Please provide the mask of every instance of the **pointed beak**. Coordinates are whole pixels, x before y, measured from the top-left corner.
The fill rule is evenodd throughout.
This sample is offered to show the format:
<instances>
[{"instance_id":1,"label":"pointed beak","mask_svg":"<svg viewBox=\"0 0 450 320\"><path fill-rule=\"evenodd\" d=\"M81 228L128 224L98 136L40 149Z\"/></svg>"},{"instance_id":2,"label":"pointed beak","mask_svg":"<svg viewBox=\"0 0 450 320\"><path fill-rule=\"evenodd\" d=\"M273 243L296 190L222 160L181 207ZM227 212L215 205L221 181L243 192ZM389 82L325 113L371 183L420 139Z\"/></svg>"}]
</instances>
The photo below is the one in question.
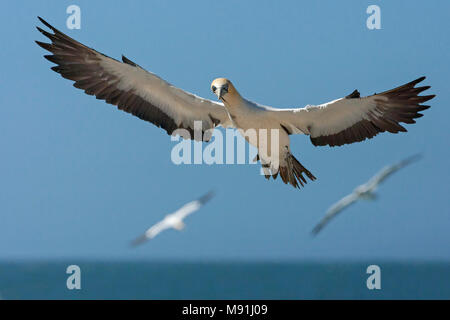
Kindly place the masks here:
<instances>
[{"instance_id":1,"label":"pointed beak","mask_svg":"<svg viewBox=\"0 0 450 320\"><path fill-rule=\"evenodd\" d=\"M222 99L222 94L223 96L224 91L222 87L219 87L218 89L217 87L216 94L219 100Z\"/></svg>"},{"instance_id":2,"label":"pointed beak","mask_svg":"<svg viewBox=\"0 0 450 320\"><path fill-rule=\"evenodd\" d=\"M226 86L222 86L218 88L217 87L216 94L217 95L219 100L223 99L223 97L227 92L228 94L228 85L224 85Z\"/></svg>"}]
</instances>

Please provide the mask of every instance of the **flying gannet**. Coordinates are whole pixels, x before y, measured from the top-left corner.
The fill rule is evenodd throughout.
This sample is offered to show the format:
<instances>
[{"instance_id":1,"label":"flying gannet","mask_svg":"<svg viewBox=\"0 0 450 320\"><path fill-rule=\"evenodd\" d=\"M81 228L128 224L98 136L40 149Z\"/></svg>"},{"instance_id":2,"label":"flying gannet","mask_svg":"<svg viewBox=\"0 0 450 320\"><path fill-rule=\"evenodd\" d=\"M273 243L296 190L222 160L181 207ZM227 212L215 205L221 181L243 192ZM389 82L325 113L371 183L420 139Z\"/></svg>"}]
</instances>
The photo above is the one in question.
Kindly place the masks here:
<instances>
[{"instance_id":1,"label":"flying gannet","mask_svg":"<svg viewBox=\"0 0 450 320\"><path fill-rule=\"evenodd\" d=\"M415 123L414 119L423 116L419 112L430 107L420 104L433 98L435 95L417 96L430 86L414 87L425 79L425 76L391 90L362 98L356 89L349 95L321 105L309 105L303 108L289 109L279 109L265 106L249 101L241 96L229 79L217 78L211 83L211 90L217 95L219 102L202 98L173 86L153 73L147 71L124 56L121 62L105 55L76 41L55 28L39 17L40 21L54 33L50 33L37 26L40 32L50 39L51 43L35 42L41 47L53 53L44 57L57 65L50 68L67 79L74 81L74 86L95 97L164 129L170 135L178 135L177 129L187 129L190 134L189 138L206 141L210 139L210 132L217 126L237 128L248 142L258 148L258 154L256 160L260 160L266 179L276 179L279 173L284 183L297 187L303 186L307 181L303 174L311 180L317 179L291 154L289 134L308 134L312 143L316 146L339 146L369 139L381 132L399 133L408 131L398 123ZM264 139L249 139L245 134L249 128L258 132L278 130L278 140ZM201 124L201 132L194 134L194 124L198 120Z\"/></svg>"},{"instance_id":2,"label":"flying gannet","mask_svg":"<svg viewBox=\"0 0 450 320\"><path fill-rule=\"evenodd\" d=\"M137 238L132 242L132 246L136 246L141 244L153 238L160 233L165 230L170 229L180 230L184 229L185 225L183 221L187 216L198 210L207 202L211 199L214 195L212 191L209 192L197 200L192 201L186 204L179 209L173 213L166 215L164 219L154 225L147 230L144 234Z\"/></svg>"},{"instance_id":3,"label":"flying gannet","mask_svg":"<svg viewBox=\"0 0 450 320\"><path fill-rule=\"evenodd\" d=\"M355 188L353 192L346 196L330 207L323 219L316 225L312 231L312 235L317 235L328 223L347 207L359 200L372 200L376 199L376 194L375 192L379 184L383 182L388 177L397 171L420 158L420 155L414 155L396 164L385 167L374 176L367 182Z\"/></svg>"}]
</instances>

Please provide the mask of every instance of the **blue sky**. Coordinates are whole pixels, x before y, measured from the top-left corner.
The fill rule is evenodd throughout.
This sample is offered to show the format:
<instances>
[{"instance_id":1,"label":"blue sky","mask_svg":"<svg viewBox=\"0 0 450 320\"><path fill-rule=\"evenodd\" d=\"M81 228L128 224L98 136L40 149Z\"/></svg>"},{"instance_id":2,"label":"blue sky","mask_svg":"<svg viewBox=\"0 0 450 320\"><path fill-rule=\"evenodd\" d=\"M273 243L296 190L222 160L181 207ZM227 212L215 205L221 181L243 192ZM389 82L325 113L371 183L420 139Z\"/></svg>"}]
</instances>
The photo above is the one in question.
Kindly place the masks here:
<instances>
[{"instance_id":1,"label":"blue sky","mask_svg":"<svg viewBox=\"0 0 450 320\"><path fill-rule=\"evenodd\" d=\"M449 139L448 126L450 94L448 85L450 41L448 36L450 3L446 1L310 1L229 1L46 1L8 2L8 10L1 11L0 30L2 40L0 84L0 259L36 258L193 259L295 259L342 260L379 259L450 260ZM229 77L247 99L278 107L299 107L326 102L348 94L357 88L363 96L388 89L425 75L436 97L417 124L407 126L408 134L382 134L369 141L336 148L313 146L305 135L291 137L293 154L319 179L299 191L278 181L267 181L260 175L258 165L206 165L176 166L170 160L170 152L175 143L161 129L122 112L73 88L71 83L50 70L51 64L42 57L46 53L32 41L45 39L36 29L38 15L76 39L116 59L122 54L177 86L206 98L215 99L208 86L215 77ZM386 165L418 152L423 152L424 159L389 179L379 191L379 201L372 203L358 203L340 216L315 239L309 233L329 206ZM130 250L128 242L172 210L210 190L215 189L218 196L187 221L187 227L181 234L170 230L141 248ZM80 5L82 15L81 30L68 30L66 8L72 4ZM366 9L372 3L381 7L381 30L368 30Z\"/></svg>"}]
</instances>

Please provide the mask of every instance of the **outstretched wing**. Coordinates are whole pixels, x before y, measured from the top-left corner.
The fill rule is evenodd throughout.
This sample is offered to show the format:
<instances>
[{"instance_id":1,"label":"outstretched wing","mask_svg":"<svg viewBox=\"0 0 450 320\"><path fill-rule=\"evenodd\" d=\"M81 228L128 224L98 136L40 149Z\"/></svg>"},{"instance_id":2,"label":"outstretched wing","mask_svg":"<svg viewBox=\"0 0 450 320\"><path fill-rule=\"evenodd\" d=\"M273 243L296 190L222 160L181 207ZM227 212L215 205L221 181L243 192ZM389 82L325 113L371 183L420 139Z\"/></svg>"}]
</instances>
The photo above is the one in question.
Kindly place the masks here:
<instances>
[{"instance_id":1,"label":"outstretched wing","mask_svg":"<svg viewBox=\"0 0 450 320\"><path fill-rule=\"evenodd\" d=\"M339 146L369 139L381 132L387 131L391 133L404 132L408 131L399 123L415 124L415 119L423 116L419 112L429 108L429 106L420 104L433 98L435 95L418 96L420 92L427 90L431 86L415 87L419 82L423 81L426 77L421 77L400 87L374 95L361 98L357 90L345 98L338 99L318 106L309 106L298 109L270 109L280 122L281 126L291 134L302 133L310 135L311 142L316 146Z\"/></svg>"},{"instance_id":2,"label":"outstretched wing","mask_svg":"<svg viewBox=\"0 0 450 320\"><path fill-rule=\"evenodd\" d=\"M312 231L312 235L317 235L326 225L344 209L354 203L358 200L358 195L354 193L353 193L346 196L340 200L329 209L326 214L320 222L316 225Z\"/></svg>"},{"instance_id":3,"label":"outstretched wing","mask_svg":"<svg viewBox=\"0 0 450 320\"><path fill-rule=\"evenodd\" d=\"M214 196L214 193L211 191L209 192L198 199L190 202L186 204L174 213L179 219L183 220L185 217L198 210Z\"/></svg>"},{"instance_id":4,"label":"outstretched wing","mask_svg":"<svg viewBox=\"0 0 450 320\"><path fill-rule=\"evenodd\" d=\"M134 240L132 241L131 245L133 246L137 246L153 238L161 232L171 227L165 220L162 220L151 227L143 234Z\"/></svg>"},{"instance_id":5,"label":"outstretched wing","mask_svg":"<svg viewBox=\"0 0 450 320\"><path fill-rule=\"evenodd\" d=\"M37 27L40 32L50 39L51 43L35 42L40 46L53 54L44 57L57 65L50 69L61 74L64 78L75 81L74 86L82 90L86 93L114 105L123 110L166 130L168 134L173 134L176 129L181 128L187 129L190 133L190 137L194 138L194 121L202 121L202 132L220 125L225 127L232 126L223 104L199 97L171 85L156 75L145 70L127 58L122 57L123 63L100 53L76 41L58 30L39 17L40 21L54 32L52 34ZM196 140L202 139L202 133L198 132ZM210 137L203 137L203 140L209 140Z\"/></svg>"},{"instance_id":6,"label":"outstretched wing","mask_svg":"<svg viewBox=\"0 0 450 320\"><path fill-rule=\"evenodd\" d=\"M397 171L410 164L411 163L416 161L421 158L421 154L416 154L401 161L393 165L387 167L383 169L377 174L372 178L371 178L367 184L368 188L372 189L382 182L388 177Z\"/></svg>"}]
</instances>

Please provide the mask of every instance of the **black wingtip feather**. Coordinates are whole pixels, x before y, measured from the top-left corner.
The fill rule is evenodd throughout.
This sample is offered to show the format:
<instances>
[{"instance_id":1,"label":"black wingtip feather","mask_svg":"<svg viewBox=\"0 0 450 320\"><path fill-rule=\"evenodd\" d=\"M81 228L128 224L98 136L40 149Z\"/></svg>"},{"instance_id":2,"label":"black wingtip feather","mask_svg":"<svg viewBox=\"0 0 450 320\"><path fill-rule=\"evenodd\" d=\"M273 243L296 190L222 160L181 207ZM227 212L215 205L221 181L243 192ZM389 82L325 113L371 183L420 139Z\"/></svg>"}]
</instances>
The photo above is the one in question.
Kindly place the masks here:
<instances>
[{"instance_id":1,"label":"black wingtip feather","mask_svg":"<svg viewBox=\"0 0 450 320\"><path fill-rule=\"evenodd\" d=\"M40 32L51 40L53 41L53 40L55 36L55 35L48 32L44 30L39 27L36 27L38 30Z\"/></svg>"},{"instance_id":2,"label":"black wingtip feather","mask_svg":"<svg viewBox=\"0 0 450 320\"><path fill-rule=\"evenodd\" d=\"M54 31L57 30L46 21L42 18L39 16L38 15L38 19L46 26L52 30Z\"/></svg>"},{"instance_id":3,"label":"black wingtip feather","mask_svg":"<svg viewBox=\"0 0 450 320\"><path fill-rule=\"evenodd\" d=\"M411 82L412 83L416 84L421 82L426 79L426 76L423 76Z\"/></svg>"},{"instance_id":4,"label":"black wingtip feather","mask_svg":"<svg viewBox=\"0 0 450 320\"><path fill-rule=\"evenodd\" d=\"M45 31L41 28L37 26L36 27L36 28L39 32L44 33Z\"/></svg>"},{"instance_id":5,"label":"black wingtip feather","mask_svg":"<svg viewBox=\"0 0 450 320\"><path fill-rule=\"evenodd\" d=\"M51 48L52 48L51 44L38 41L36 41L34 42L42 48L46 50L51 52Z\"/></svg>"},{"instance_id":6,"label":"black wingtip feather","mask_svg":"<svg viewBox=\"0 0 450 320\"><path fill-rule=\"evenodd\" d=\"M198 199L198 200L201 204L205 204L206 203L215 196L215 192L212 190L209 191L209 192Z\"/></svg>"},{"instance_id":7,"label":"black wingtip feather","mask_svg":"<svg viewBox=\"0 0 450 320\"><path fill-rule=\"evenodd\" d=\"M52 62L56 64L59 62L55 61L56 57L53 55L44 55L44 58L51 62Z\"/></svg>"},{"instance_id":8,"label":"black wingtip feather","mask_svg":"<svg viewBox=\"0 0 450 320\"><path fill-rule=\"evenodd\" d=\"M60 66L55 66L51 67L51 70L56 71L54 72L60 73L61 69Z\"/></svg>"}]
</instances>

